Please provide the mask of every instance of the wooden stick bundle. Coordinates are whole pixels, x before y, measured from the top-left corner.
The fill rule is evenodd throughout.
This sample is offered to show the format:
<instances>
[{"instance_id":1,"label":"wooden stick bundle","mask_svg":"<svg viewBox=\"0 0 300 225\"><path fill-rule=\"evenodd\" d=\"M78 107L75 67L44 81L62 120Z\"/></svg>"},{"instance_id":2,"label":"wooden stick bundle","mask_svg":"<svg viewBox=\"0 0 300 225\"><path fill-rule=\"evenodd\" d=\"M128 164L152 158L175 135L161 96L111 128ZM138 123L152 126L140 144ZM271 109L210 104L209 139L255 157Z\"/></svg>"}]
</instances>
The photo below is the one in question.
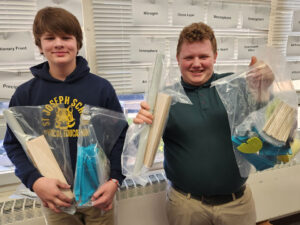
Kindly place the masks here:
<instances>
[{"instance_id":1,"label":"wooden stick bundle","mask_svg":"<svg viewBox=\"0 0 300 225\"><path fill-rule=\"evenodd\" d=\"M296 113L296 109L281 101L282 102L278 103L275 109L263 128L263 131L268 135L274 138L279 141L286 142L289 136L294 124L294 120Z\"/></svg>"}]
</instances>

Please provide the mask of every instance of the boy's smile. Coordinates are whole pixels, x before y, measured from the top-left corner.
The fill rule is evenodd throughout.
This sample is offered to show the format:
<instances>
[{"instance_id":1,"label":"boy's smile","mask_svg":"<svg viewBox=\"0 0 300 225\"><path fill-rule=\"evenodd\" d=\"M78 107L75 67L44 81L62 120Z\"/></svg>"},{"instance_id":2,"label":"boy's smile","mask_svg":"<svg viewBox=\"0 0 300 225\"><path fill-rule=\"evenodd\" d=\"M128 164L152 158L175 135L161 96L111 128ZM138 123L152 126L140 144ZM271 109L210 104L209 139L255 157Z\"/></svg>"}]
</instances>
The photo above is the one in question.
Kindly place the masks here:
<instances>
[{"instance_id":1,"label":"boy's smile","mask_svg":"<svg viewBox=\"0 0 300 225\"><path fill-rule=\"evenodd\" d=\"M77 41L75 36L66 34L60 34L60 35L48 33L44 33L40 38L41 42L41 46L40 50L47 59L50 67L50 74L57 78L52 72L59 70L62 71L66 71L67 74L64 74L65 77L71 73L76 67L76 58L78 50L77 45Z\"/></svg>"},{"instance_id":2,"label":"boy's smile","mask_svg":"<svg viewBox=\"0 0 300 225\"><path fill-rule=\"evenodd\" d=\"M214 65L218 54L213 52L211 41L206 39L202 41L196 41L192 43L184 42L181 47L181 50L177 57L178 64L181 71L182 78L185 82L195 86L199 86L202 85L209 80L213 73Z\"/></svg>"}]
</instances>

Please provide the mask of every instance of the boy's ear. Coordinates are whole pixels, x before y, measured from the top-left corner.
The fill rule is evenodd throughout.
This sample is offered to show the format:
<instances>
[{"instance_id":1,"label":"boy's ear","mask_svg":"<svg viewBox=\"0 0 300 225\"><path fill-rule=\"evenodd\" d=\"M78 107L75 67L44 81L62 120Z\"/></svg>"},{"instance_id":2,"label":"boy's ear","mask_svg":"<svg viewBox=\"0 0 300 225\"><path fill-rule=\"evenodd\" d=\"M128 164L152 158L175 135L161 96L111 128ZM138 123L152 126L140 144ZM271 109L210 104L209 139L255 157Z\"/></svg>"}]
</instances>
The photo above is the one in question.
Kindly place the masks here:
<instances>
[{"instance_id":1,"label":"boy's ear","mask_svg":"<svg viewBox=\"0 0 300 225\"><path fill-rule=\"evenodd\" d=\"M215 52L214 55L214 63L216 63L217 55L218 57L218 52Z\"/></svg>"},{"instance_id":2,"label":"boy's ear","mask_svg":"<svg viewBox=\"0 0 300 225\"><path fill-rule=\"evenodd\" d=\"M41 55L43 55L43 52L41 47L39 45L38 48Z\"/></svg>"}]
</instances>

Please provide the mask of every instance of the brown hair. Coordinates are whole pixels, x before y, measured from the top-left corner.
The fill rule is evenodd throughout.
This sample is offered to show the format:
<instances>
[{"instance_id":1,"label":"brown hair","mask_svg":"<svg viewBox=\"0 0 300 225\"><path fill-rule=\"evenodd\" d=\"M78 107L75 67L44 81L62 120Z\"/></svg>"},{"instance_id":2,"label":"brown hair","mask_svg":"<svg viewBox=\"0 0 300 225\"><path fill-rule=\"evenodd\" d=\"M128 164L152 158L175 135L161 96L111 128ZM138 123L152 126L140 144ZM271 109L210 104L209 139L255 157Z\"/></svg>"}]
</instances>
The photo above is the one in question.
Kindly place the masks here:
<instances>
[{"instance_id":1,"label":"brown hair","mask_svg":"<svg viewBox=\"0 0 300 225\"><path fill-rule=\"evenodd\" d=\"M177 57L181 51L181 47L184 42L192 43L198 41L208 40L211 42L213 51L215 54L217 51L217 44L213 29L204 23L200 22L198 23L193 23L183 28L183 29L180 34L177 46Z\"/></svg>"},{"instance_id":2,"label":"brown hair","mask_svg":"<svg viewBox=\"0 0 300 225\"><path fill-rule=\"evenodd\" d=\"M33 33L35 40L36 45L41 48L41 41L40 39L43 34L47 32L53 34L62 35L66 34L70 35L74 35L77 41L78 51L82 46L82 41L83 37L81 27L76 17L72 14L66 10L61 8L55 7L45 7L37 12L34 20L33 27Z\"/></svg>"}]
</instances>

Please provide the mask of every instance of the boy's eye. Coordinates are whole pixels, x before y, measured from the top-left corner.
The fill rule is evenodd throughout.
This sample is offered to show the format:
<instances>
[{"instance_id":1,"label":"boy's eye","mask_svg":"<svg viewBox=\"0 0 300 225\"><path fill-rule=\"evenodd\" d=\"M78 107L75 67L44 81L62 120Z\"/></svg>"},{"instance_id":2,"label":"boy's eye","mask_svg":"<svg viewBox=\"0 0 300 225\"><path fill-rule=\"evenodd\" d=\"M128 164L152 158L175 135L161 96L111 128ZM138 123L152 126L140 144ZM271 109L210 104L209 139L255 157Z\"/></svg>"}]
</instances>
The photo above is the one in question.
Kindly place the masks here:
<instances>
[{"instance_id":1,"label":"boy's eye","mask_svg":"<svg viewBox=\"0 0 300 225\"><path fill-rule=\"evenodd\" d=\"M63 36L62 39L67 40L72 39L72 36Z\"/></svg>"},{"instance_id":2,"label":"boy's eye","mask_svg":"<svg viewBox=\"0 0 300 225\"><path fill-rule=\"evenodd\" d=\"M47 36L49 37L44 37L45 40L53 40L55 38L51 36Z\"/></svg>"}]
</instances>

